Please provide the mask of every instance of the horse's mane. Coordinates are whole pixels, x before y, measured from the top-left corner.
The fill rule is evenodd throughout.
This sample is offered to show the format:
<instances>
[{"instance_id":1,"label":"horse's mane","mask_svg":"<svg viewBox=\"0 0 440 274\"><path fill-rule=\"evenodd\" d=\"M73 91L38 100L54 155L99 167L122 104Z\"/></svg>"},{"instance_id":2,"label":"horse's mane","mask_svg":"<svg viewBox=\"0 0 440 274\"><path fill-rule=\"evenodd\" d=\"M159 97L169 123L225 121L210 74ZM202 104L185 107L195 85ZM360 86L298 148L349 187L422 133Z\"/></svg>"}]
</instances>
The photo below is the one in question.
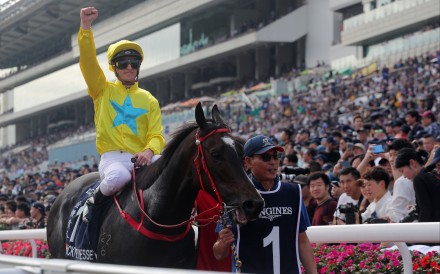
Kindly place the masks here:
<instances>
[{"instance_id":1,"label":"horse's mane","mask_svg":"<svg viewBox=\"0 0 440 274\"><path fill-rule=\"evenodd\" d=\"M170 136L172 137L165 147L161 155L160 161L155 164L145 168L142 168L142 173L139 174L140 178L139 183L142 184L141 188L147 188L152 185L160 175L163 170L167 167L174 154L177 149L184 141L186 137L199 127L197 123L194 121L192 122L188 122L182 126L175 132ZM217 125L214 123L210 123L210 125ZM207 119L208 122L212 120Z\"/></svg>"},{"instance_id":2,"label":"horse's mane","mask_svg":"<svg viewBox=\"0 0 440 274\"><path fill-rule=\"evenodd\" d=\"M167 167L174 154L177 149L184 141L186 137L200 126L194 121L192 122L187 122L171 135L171 140L167 144L164 149L161 155L160 161L153 165L143 169L148 171L138 174L143 177L139 182L143 181L146 184L142 184L142 188L147 188L153 184L156 179L160 176L162 171ZM211 119L206 119L206 121L208 126L207 130L213 130L217 128L230 128L225 124L216 122ZM236 136L231 136L241 148L239 151L242 151L242 146L244 143L243 139Z\"/></svg>"},{"instance_id":3,"label":"horse's mane","mask_svg":"<svg viewBox=\"0 0 440 274\"><path fill-rule=\"evenodd\" d=\"M159 172L168 165L169 161L171 160L174 153L188 135L196 129L198 128L198 126L196 122L189 122L184 125L177 130L176 132L171 135L172 137L169 143L167 144L162 153L162 158L161 156L162 161L156 167L156 172Z\"/></svg>"}]
</instances>

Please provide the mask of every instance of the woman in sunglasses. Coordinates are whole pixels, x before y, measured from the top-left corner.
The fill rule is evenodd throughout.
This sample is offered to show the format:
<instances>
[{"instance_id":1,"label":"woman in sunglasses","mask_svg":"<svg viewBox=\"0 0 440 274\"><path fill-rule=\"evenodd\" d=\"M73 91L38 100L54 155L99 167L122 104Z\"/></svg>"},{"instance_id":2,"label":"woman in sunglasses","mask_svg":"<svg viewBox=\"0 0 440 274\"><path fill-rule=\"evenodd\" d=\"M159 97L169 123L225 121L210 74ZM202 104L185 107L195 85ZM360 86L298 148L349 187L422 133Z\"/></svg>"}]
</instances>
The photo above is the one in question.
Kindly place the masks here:
<instances>
[{"instance_id":1,"label":"woman in sunglasses","mask_svg":"<svg viewBox=\"0 0 440 274\"><path fill-rule=\"evenodd\" d=\"M160 154L165 144L165 140L162 134L161 112L157 99L149 92L138 87L138 78L140 67L144 56L141 46L133 41L123 40L109 46L107 55L110 71L114 72L117 79L113 82L107 80L97 60L93 33L91 27L92 23L98 16L98 10L93 7L87 7L80 10L81 25L78 35L78 42L80 53L80 67L88 88L88 93L93 100L95 109L96 142L97 150L101 157L99 168L101 182L86 202L87 206L83 213L83 220L87 222L91 219L94 208L105 202L110 197L121 189L130 181L133 164L131 158L136 158L136 165L142 166L151 164L154 155Z\"/></svg>"}]
</instances>

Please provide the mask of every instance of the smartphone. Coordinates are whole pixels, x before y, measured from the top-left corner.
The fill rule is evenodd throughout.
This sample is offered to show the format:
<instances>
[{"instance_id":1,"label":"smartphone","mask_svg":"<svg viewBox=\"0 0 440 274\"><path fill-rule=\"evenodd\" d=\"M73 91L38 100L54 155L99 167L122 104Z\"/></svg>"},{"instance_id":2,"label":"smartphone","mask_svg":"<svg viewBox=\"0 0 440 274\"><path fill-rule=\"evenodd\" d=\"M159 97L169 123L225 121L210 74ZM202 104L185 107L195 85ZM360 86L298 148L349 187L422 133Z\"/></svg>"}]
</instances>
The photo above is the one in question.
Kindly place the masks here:
<instances>
[{"instance_id":1,"label":"smartphone","mask_svg":"<svg viewBox=\"0 0 440 274\"><path fill-rule=\"evenodd\" d=\"M383 145L379 144L378 144L374 146L373 149L373 153L376 154L383 153L384 151Z\"/></svg>"},{"instance_id":2,"label":"smartphone","mask_svg":"<svg viewBox=\"0 0 440 274\"><path fill-rule=\"evenodd\" d=\"M340 164L340 165L342 168L351 167L350 161L346 160L344 162L343 160Z\"/></svg>"},{"instance_id":3,"label":"smartphone","mask_svg":"<svg viewBox=\"0 0 440 274\"><path fill-rule=\"evenodd\" d=\"M353 148L353 143L347 143L347 148L348 150L352 150Z\"/></svg>"}]
</instances>

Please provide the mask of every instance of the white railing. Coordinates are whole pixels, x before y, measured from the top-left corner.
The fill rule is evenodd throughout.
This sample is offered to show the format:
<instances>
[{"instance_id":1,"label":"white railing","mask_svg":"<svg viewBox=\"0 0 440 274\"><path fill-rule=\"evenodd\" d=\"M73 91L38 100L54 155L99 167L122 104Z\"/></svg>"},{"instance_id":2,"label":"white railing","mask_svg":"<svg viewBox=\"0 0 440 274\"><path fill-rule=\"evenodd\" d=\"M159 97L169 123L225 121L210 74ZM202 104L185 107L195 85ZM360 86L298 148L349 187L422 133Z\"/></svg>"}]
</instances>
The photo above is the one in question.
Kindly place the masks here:
<instances>
[{"instance_id":1,"label":"white railing","mask_svg":"<svg viewBox=\"0 0 440 274\"><path fill-rule=\"evenodd\" d=\"M345 225L341 226L315 226L308 228L307 233L309 238L312 243L349 243L372 242L393 242L399 249L402 255L404 274L413 273L411 256L406 243L440 243L440 222L432 222L430 223L404 223L382 224ZM6 255L0 255L0 266L28 267L37 269L38 271L28 273L46 273L46 271L53 274L74 272L77 273L94 273L98 274L109 273L162 273L166 272L173 273L195 273L197 272L182 270L167 270L160 268L151 268L123 266L74 261L70 260L29 258ZM0 241L9 240L29 240L33 245L32 255L37 254L36 247L34 239L46 239L46 229L39 229L37 230L22 230L0 231Z\"/></svg>"},{"instance_id":2,"label":"white railing","mask_svg":"<svg viewBox=\"0 0 440 274\"><path fill-rule=\"evenodd\" d=\"M39 273L62 274L66 273L85 274L122 274L120 273L129 274L160 274L158 273L167 274L195 274L199 272L188 270L170 269L146 267L139 267L120 265L102 264L80 261L53 259L50 260L46 259L28 258L16 256L4 255L0 255L0 273L6 273L11 274L15 273L19 274L32 273ZM15 268L3 269L8 272L2 272L1 267L8 265Z\"/></svg>"}]
</instances>

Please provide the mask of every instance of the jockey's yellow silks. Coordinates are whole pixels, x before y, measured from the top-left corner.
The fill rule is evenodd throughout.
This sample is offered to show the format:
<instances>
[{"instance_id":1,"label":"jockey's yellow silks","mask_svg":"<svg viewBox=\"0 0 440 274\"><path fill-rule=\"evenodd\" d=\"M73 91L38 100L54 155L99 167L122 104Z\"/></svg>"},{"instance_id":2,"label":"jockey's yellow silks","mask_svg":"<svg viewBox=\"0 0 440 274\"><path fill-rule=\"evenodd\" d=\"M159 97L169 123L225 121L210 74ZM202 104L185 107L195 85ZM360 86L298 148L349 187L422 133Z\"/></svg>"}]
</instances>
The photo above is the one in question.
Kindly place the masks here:
<instances>
[{"instance_id":1,"label":"jockey's yellow silks","mask_svg":"<svg viewBox=\"0 0 440 274\"><path fill-rule=\"evenodd\" d=\"M101 155L106 152L121 150L134 154L149 148L156 154L160 154L165 144L162 134L163 129L161 119L161 115L158 101L147 91L138 87L137 82L128 89L118 80L111 82L107 80L96 58L96 49L92 35L92 30L85 30L81 28L78 34L78 41L81 52L80 67L88 88L88 93L94 101L96 136L96 145L98 153Z\"/></svg>"}]
</instances>

